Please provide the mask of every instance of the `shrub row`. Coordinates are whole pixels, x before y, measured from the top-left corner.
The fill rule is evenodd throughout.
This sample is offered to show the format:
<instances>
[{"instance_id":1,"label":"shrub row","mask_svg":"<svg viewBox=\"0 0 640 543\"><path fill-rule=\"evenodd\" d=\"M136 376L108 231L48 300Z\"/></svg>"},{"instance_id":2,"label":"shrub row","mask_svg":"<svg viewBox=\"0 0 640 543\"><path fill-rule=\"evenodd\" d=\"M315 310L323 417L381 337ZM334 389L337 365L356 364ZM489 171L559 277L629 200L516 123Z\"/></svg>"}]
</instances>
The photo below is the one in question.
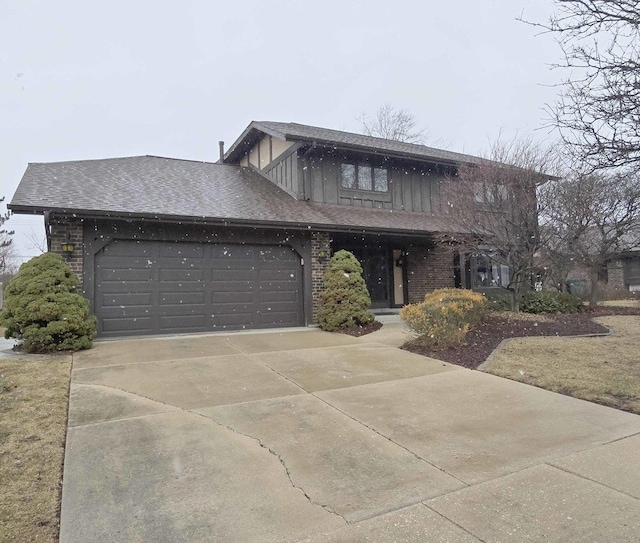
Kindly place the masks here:
<instances>
[{"instance_id":1,"label":"shrub row","mask_svg":"<svg viewBox=\"0 0 640 543\"><path fill-rule=\"evenodd\" d=\"M583 304L581 299L568 293L564 293L555 291L542 291L540 292L529 292L523 295L520 305L520 311L527 313L539 314L542 313L575 313L582 310ZM511 295L499 295L488 298L488 306L491 311L511 311Z\"/></svg>"},{"instance_id":2,"label":"shrub row","mask_svg":"<svg viewBox=\"0 0 640 543\"><path fill-rule=\"evenodd\" d=\"M539 292L529 292L524 295L519 308L524 312L537 314L542 313L576 313L582 310L583 304L581 299L568 293L549 291L543 291Z\"/></svg>"}]
</instances>

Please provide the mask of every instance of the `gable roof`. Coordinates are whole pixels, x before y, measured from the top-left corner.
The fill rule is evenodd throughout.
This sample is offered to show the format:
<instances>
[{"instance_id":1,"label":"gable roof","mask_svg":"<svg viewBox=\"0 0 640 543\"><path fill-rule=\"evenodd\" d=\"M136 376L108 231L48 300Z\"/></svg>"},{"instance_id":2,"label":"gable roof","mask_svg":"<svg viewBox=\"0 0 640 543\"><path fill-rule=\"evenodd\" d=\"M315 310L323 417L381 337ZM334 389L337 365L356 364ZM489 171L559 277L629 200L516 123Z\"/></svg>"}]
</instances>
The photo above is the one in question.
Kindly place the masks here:
<instances>
[{"instance_id":1,"label":"gable roof","mask_svg":"<svg viewBox=\"0 0 640 543\"><path fill-rule=\"evenodd\" d=\"M403 142L348 132L311 126L295 123L288 123L265 121L252 121L250 124L225 154L225 162L238 160L254 143L258 133L264 133L283 140L323 144L342 148L380 153L403 158L412 158L420 160L451 165L463 163L472 164L478 164L484 162L481 158L422 145Z\"/></svg>"},{"instance_id":2,"label":"gable roof","mask_svg":"<svg viewBox=\"0 0 640 543\"><path fill-rule=\"evenodd\" d=\"M327 229L364 229L371 231L424 233L449 230L439 217L423 213L396 211L298 201L257 172L240 166L145 156L51 163L37 163L29 165L8 208L17 213L46 213L75 214L80 217L138 218L161 220L209 222L228 224Z\"/></svg>"}]
</instances>

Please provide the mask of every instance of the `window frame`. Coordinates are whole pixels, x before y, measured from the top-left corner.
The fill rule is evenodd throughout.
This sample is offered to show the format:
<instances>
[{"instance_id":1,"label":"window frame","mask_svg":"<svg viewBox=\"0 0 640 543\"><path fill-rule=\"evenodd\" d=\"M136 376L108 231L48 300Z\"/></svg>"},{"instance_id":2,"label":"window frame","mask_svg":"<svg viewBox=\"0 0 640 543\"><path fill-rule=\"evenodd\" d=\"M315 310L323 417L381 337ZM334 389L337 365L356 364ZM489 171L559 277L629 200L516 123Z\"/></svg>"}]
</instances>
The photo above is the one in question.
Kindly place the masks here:
<instances>
[{"instance_id":1,"label":"window frame","mask_svg":"<svg viewBox=\"0 0 640 543\"><path fill-rule=\"evenodd\" d=\"M350 190L369 193L389 194L389 169L383 166L378 166L367 162L349 161L342 161L340 164L340 186L341 190ZM350 166L354 168L354 187L344 185L344 166ZM385 190L378 190L376 180L376 170L383 171L385 174ZM370 186L369 188L362 188L360 185L360 169L364 169L368 170L368 178Z\"/></svg>"},{"instance_id":2,"label":"window frame","mask_svg":"<svg viewBox=\"0 0 640 543\"><path fill-rule=\"evenodd\" d=\"M503 264L487 253L476 253L469 256L470 288L498 288L507 289L509 284L511 272L508 266ZM478 282L479 269L484 269L487 277Z\"/></svg>"}]
</instances>

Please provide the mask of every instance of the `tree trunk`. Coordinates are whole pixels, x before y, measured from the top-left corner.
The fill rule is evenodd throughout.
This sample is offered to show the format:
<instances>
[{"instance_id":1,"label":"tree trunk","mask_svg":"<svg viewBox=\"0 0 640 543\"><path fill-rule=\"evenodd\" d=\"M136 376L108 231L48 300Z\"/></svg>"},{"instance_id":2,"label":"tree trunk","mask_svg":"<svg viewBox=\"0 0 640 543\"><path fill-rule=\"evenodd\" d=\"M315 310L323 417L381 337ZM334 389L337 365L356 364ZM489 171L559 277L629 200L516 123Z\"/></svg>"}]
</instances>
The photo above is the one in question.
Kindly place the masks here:
<instances>
[{"instance_id":1,"label":"tree trunk","mask_svg":"<svg viewBox=\"0 0 640 543\"><path fill-rule=\"evenodd\" d=\"M591 285L591 289L589 303L590 306L596 306L598 301L598 269L594 267L590 271Z\"/></svg>"},{"instance_id":2,"label":"tree trunk","mask_svg":"<svg viewBox=\"0 0 640 543\"><path fill-rule=\"evenodd\" d=\"M511 308L513 312L519 312L520 310L520 293L518 288L513 288L511 291Z\"/></svg>"}]
</instances>

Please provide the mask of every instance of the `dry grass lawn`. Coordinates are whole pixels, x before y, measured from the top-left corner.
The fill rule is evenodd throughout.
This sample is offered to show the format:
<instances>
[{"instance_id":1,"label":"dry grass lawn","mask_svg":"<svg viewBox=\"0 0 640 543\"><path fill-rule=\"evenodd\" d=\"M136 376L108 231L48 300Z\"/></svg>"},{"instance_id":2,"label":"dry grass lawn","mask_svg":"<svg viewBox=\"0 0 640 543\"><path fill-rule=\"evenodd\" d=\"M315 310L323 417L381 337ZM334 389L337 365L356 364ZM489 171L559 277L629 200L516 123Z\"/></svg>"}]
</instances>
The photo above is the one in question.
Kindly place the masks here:
<instances>
[{"instance_id":1,"label":"dry grass lawn","mask_svg":"<svg viewBox=\"0 0 640 543\"><path fill-rule=\"evenodd\" d=\"M70 375L71 355L54 356L19 356L0 359L0 489L0 542L58 542L61 480L67 417L68 391Z\"/></svg>"},{"instance_id":2,"label":"dry grass lawn","mask_svg":"<svg viewBox=\"0 0 640 543\"><path fill-rule=\"evenodd\" d=\"M640 414L640 316L612 316L595 319L614 330L614 334L609 336L584 338L535 337L512 340L496 353L483 371L568 395Z\"/></svg>"}]
</instances>

